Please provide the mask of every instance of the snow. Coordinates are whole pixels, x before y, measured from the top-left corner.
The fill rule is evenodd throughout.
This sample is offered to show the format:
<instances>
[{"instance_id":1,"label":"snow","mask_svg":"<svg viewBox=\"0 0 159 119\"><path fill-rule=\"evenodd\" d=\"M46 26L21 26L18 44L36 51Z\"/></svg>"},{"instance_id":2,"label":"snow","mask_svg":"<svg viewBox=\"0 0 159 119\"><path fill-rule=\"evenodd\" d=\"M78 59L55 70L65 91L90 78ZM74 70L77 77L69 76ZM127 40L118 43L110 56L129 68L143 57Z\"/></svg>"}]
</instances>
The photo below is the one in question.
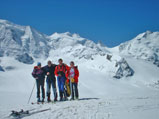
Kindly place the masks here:
<instances>
[{"instance_id":1,"label":"snow","mask_svg":"<svg viewBox=\"0 0 159 119\"><path fill-rule=\"evenodd\" d=\"M114 48L107 48L99 43L97 44L92 41L82 37L77 34L72 34L68 32L64 33L55 33L50 36L48 36L37 31L29 26L25 26L25 27L13 24L8 21L0 20L0 51L4 55L0 54L0 67L6 71L4 72L0 72L0 117L6 119L6 118L10 119L12 117L8 117L12 110L18 110L22 109L27 110L32 110L33 114L22 118L27 119L50 119L54 118L61 119L68 119L72 118L77 119L151 119L156 119L159 115L159 78L159 70L152 62L142 57L138 57L143 51L149 51L157 54L156 49L158 45L156 42L158 41L158 32L146 32L141 34L131 41L128 42ZM79 83L79 93L80 97L79 101L74 101L58 102L54 104L44 104L36 105L27 104L29 97L35 81L31 75L34 66L40 61L44 67L49 59L56 64L59 58L62 58L66 64L73 60L78 67L80 72ZM117 62L124 58L127 63L123 66L128 66L132 68L134 72L133 76L128 77L124 76L120 79L113 78L120 67L115 66ZM16 59L16 55L23 55L26 53L34 59L34 62L28 64L20 62ZM36 102L36 90L35 88L30 102ZM107 54L112 55L111 60L106 59ZM146 48L150 45L143 45L149 41L152 47ZM37 113L39 110L50 109L46 111ZM128 49L128 45L133 44L132 48ZM137 39L141 38L141 43L138 43ZM118 48L124 47L120 52ZM21 58L24 62L27 58ZM11 38L16 36L16 40ZM15 31L13 35L12 29ZM132 56L128 54L132 52Z\"/></svg>"},{"instance_id":2,"label":"snow","mask_svg":"<svg viewBox=\"0 0 159 119\"><path fill-rule=\"evenodd\" d=\"M139 59L142 59L153 62L155 65L159 66L159 43L158 45L159 39L159 32L153 32L147 31L145 32L140 34L133 39L124 43L123 43L118 47L119 52L123 55L127 55L132 56Z\"/></svg>"},{"instance_id":3,"label":"snow","mask_svg":"<svg viewBox=\"0 0 159 119\"><path fill-rule=\"evenodd\" d=\"M25 106L26 109L32 109L36 108L36 111L50 108L51 110L46 111L41 113L37 113L27 117L24 118L26 119L30 119L30 118L34 119L39 118L55 118L59 119L64 118L69 119L67 118L82 119L106 119L113 118L111 119L126 118L124 119L128 118L132 119L141 118L147 119L150 118L155 119L158 115L158 114L153 112L157 111L159 106L154 104L157 102L157 96L156 98L152 100L151 98L147 97L142 98L138 97L130 97L125 100L124 98L120 98L120 100L115 98L106 99L102 100L104 99L81 99L80 101L62 102L63 103L49 104L28 106ZM8 116L6 115L4 114L4 116Z\"/></svg>"},{"instance_id":4,"label":"snow","mask_svg":"<svg viewBox=\"0 0 159 119\"><path fill-rule=\"evenodd\" d=\"M123 118L142 119L140 118L148 119L151 117L152 119L156 119L157 116L159 116L159 101L158 88L152 86L151 83L158 81L159 73L157 67L148 62L141 60L134 59L127 57L125 58L131 66L136 72L133 77L126 78L121 80L113 79L109 73L110 68L106 59L105 61L107 67L100 69L94 64L102 61L101 58L97 58L96 62L92 61L88 63L89 62L80 62L76 63L78 66L80 72L79 85L80 100L76 101L58 102L54 104L32 105L27 103L30 93L34 83L34 80L31 76L31 72L34 65L29 65L21 63L13 59L3 57L1 61L3 67L11 66L15 68L15 69L6 72L0 73L0 77L1 81L0 86L1 97L0 110L0 115L2 119L8 116L11 110L18 110L22 109L26 110L36 108L34 111L42 110L48 108L52 109L45 112L34 114L28 117L24 117L25 119L44 118L69 118L82 119L89 118L94 119L101 118L108 119L106 118L118 119ZM31 99L31 103L36 101L36 88ZM46 61L42 61L42 64L46 64Z\"/></svg>"}]
</instances>

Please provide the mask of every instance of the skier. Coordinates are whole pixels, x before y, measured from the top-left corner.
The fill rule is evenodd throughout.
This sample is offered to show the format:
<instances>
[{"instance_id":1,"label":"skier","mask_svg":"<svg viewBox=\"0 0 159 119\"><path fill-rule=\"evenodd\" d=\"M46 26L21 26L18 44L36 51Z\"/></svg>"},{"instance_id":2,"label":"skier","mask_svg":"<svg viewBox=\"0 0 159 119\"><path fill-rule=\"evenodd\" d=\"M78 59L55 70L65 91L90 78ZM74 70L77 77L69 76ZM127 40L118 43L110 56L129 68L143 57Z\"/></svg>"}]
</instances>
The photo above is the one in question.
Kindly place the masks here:
<instances>
[{"instance_id":1,"label":"skier","mask_svg":"<svg viewBox=\"0 0 159 119\"><path fill-rule=\"evenodd\" d=\"M53 62L49 61L48 60L48 65L44 67L47 75L46 84L47 82L47 101L50 102L51 101L50 97L51 91L50 93L51 85L53 90L54 96L54 101L57 101L57 95L56 82L55 73L54 75L55 69L57 65L51 63Z\"/></svg>"},{"instance_id":2,"label":"skier","mask_svg":"<svg viewBox=\"0 0 159 119\"><path fill-rule=\"evenodd\" d=\"M60 101L64 101L68 99L67 98L66 93L64 89L66 78L66 76L65 75L69 67L65 64L64 64L62 59L60 59L58 60L59 64L60 65L56 66L55 70L55 74L57 77L58 85L59 89Z\"/></svg>"},{"instance_id":3,"label":"skier","mask_svg":"<svg viewBox=\"0 0 159 119\"><path fill-rule=\"evenodd\" d=\"M38 62L36 67L35 65L33 72L32 71L32 76L36 79L37 91L37 102L44 102L45 96L44 82L45 80L45 71L43 67L41 67L41 63L39 62ZM42 100L40 100L40 88L41 86L42 96Z\"/></svg>"},{"instance_id":4,"label":"skier","mask_svg":"<svg viewBox=\"0 0 159 119\"><path fill-rule=\"evenodd\" d=\"M71 84L71 100L77 99L77 101L79 97L78 88L78 82L79 72L77 66L74 66L74 62L72 60L70 63L70 67L67 73L67 75L66 75L69 80L70 80ZM75 97L74 99L74 95L75 93Z\"/></svg>"}]
</instances>

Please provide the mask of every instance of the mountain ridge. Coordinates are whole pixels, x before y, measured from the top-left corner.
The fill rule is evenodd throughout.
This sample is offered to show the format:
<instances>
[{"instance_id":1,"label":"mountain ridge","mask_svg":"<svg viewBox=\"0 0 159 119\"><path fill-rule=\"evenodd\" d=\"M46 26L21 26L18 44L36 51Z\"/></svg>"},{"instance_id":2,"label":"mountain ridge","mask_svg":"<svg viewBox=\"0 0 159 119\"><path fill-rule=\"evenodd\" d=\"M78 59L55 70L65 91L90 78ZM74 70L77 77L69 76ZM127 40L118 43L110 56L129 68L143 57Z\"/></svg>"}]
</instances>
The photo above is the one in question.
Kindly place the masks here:
<instances>
[{"instance_id":1,"label":"mountain ridge","mask_svg":"<svg viewBox=\"0 0 159 119\"><path fill-rule=\"evenodd\" d=\"M147 31L138 35L134 38L131 40L121 44L118 46L119 50L119 52L120 54L134 57L137 59L141 59L153 62L153 63L159 67L159 43L158 45L159 41L159 32L155 32Z\"/></svg>"},{"instance_id":2,"label":"mountain ridge","mask_svg":"<svg viewBox=\"0 0 159 119\"><path fill-rule=\"evenodd\" d=\"M82 37L78 34L74 33L72 34L69 32L62 33L58 33L56 32L51 35L50 36L42 33L36 30L30 26L23 26L15 24L9 21L0 19L0 56L12 56L16 58L14 59L20 59L17 57L21 57L25 56L26 57L24 62L27 63L28 58L29 59L34 61L29 62L28 64L32 63L37 59L41 58L46 59L50 56L54 57L60 55L56 52L62 52L59 54L67 54L71 56L72 57L80 59L83 58L89 60L93 60L95 55L98 55L105 56L108 54L116 54L122 56L120 57L127 56L131 56L138 59L142 59L147 60L152 62L156 65L159 66L159 45L157 45L157 42L159 42L159 32L155 32L147 31L140 34L131 40L120 44L120 45L115 47L116 51L112 50L114 48L109 48L99 42L100 43L96 43L88 39Z\"/></svg>"}]
</instances>

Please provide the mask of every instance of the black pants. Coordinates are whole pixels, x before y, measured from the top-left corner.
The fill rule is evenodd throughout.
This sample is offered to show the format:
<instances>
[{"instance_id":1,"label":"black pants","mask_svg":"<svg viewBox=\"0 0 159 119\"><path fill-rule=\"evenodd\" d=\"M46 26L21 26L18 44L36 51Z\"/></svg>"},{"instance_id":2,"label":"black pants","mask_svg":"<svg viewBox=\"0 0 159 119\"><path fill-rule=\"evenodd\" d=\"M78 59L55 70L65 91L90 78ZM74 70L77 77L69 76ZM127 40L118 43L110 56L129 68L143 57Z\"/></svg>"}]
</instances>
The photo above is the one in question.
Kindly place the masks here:
<instances>
[{"instance_id":1,"label":"black pants","mask_svg":"<svg viewBox=\"0 0 159 119\"><path fill-rule=\"evenodd\" d=\"M52 79L48 77L47 76L47 81L46 79L47 85L47 96L50 97L51 90L50 92L51 88L51 86L52 86L54 97L54 99L57 99L57 94L56 83L56 79Z\"/></svg>"},{"instance_id":2,"label":"black pants","mask_svg":"<svg viewBox=\"0 0 159 119\"><path fill-rule=\"evenodd\" d=\"M74 94L77 99L79 97L78 90L78 83L71 83L71 96L73 100L74 98Z\"/></svg>"},{"instance_id":3,"label":"black pants","mask_svg":"<svg viewBox=\"0 0 159 119\"><path fill-rule=\"evenodd\" d=\"M45 94L44 83L44 79L36 79L37 91L37 98L40 98L40 89L41 87L42 95L43 100L45 98Z\"/></svg>"}]
</instances>

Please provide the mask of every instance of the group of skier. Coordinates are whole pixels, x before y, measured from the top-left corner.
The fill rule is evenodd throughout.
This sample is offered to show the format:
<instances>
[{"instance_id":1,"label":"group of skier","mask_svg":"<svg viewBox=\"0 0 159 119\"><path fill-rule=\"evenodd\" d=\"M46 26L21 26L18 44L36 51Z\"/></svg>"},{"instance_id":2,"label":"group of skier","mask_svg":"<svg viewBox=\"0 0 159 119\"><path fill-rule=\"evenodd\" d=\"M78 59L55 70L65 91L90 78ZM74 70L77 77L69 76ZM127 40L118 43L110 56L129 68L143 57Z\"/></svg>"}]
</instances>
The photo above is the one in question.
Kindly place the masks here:
<instances>
[{"instance_id":1,"label":"group of skier","mask_svg":"<svg viewBox=\"0 0 159 119\"><path fill-rule=\"evenodd\" d=\"M42 67L40 62L36 64L38 65L33 68L32 76L36 79L37 93L37 102L44 102L45 98L45 90L44 86L45 82L45 76L47 76L46 80L47 92L46 90L47 100L49 103L51 100L50 96L51 94L51 88L52 86L54 97L54 101L57 101L58 97L57 91L56 80L56 76L57 78L57 82L59 91L60 101L64 101L68 100L68 98L71 94L71 100L77 99L79 98L78 89L78 82L79 72L77 66L76 67L73 61L70 62L70 66L64 64L62 59L59 59L58 62L59 63L58 65L54 64L50 61L48 61L47 65L43 67ZM42 100L40 97L40 90L41 88L42 96Z\"/></svg>"}]
</instances>

